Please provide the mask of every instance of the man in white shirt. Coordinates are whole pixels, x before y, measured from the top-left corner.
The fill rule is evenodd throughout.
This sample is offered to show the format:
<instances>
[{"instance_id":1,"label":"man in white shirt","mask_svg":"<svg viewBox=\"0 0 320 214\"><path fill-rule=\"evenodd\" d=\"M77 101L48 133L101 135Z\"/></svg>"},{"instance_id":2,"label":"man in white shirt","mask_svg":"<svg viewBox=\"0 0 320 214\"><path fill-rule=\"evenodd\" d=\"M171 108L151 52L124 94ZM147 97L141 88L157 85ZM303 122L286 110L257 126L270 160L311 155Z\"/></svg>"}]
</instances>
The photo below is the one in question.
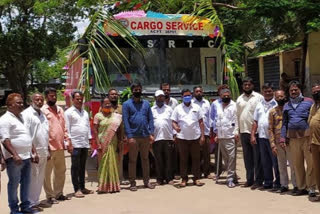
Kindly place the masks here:
<instances>
[{"instance_id":1,"label":"man in white shirt","mask_svg":"<svg viewBox=\"0 0 320 214\"><path fill-rule=\"evenodd\" d=\"M170 84L168 83L161 83L160 86L160 90L162 90L164 92L165 96L165 104L169 106L174 110L177 105L179 104L177 100L175 98L171 97L170 98L171 87L170 89Z\"/></svg>"},{"instance_id":2,"label":"man in white shirt","mask_svg":"<svg viewBox=\"0 0 320 214\"><path fill-rule=\"evenodd\" d=\"M255 109L253 119L254 117L254 122L252 126L251 137L251 144L255 145L259 142L260 153L262 165L263 169L264 179L263 189L269 189L273 188L276 192L280 187L280 178L278 166L276 156L273 155L272 152L269 140L269 135L268 131L269 123L269 112L272 108L277 106L277 103L274 98L273 86L269 83L265 83L262 87L262 91L264 99L258 103ZM276 180L273 185L273 168L274 168ZM256 133L258 133L258 141L256 138Z\"/></svg>"},{"instance_id":3,"label":"man in white shirt","mask_svg":"<svg viewBox=\"0 0 320 214\"><path fill-rule=\"evenodd\" d=\"M71 140L73 148L73 152L71 154L71 176L74 189L74 196L78 198L83 198L85 194L93 194L93 191L85 188L85 169L88 150L90 146L89 141L92 139L91 134L89 119L88 113L83 109L83 94L80 90L76 90L71 93L72 96L73 106L66 110L65 115L66 124Z\"/></svg>"},{"instance_id":4,"label":"man in white shirt","mask_svg":"<svg viewBox=\"0 0 320 214\"><path fill-rule=\"evenodd\" d=\"M34 158L32 161L38 162L36 151L32 149L32 139L24 123L21 113L24 107L21 95L16 93L13 93L8 96L6 101L7 111L0 119L0 134L2 138L1 141L4 148L3 152L7 167L8 180L8 199L10 211L12 213L32 213L34 212L30 206L29 195L31 175L31 155L33 151ZM21 202L18 207L19 200L17 195L19 183L20 185L20 198Z\"/></svg>"},{"instance_id":5,"label":"man in white shirt","mask_svg":"<svg viewBox=\"0 0 320 214\"><path fill-rule=\"evenodd\" d=\"M250 77L246 77L243 81L243 94L239 96L236 103L237 107L238 120L240 133L241 142L243 149L243 155L246 171L246 182L243 187L251 187L251 189L255 189L262 186L263 180L263 171L261 163L260 153L259 146L259 142L256 144L251 144L250 139L253 121L253 116L256 105L263 99L263 96L258 93L253 91L254 86L253 81Z\"/></svg>"},{"instance_id":6,"label":"man in white shirt","mask_svg":"<svg viewBox=\"0 0 320 214\"><path fill-rule=\"evenodd\" d=\"M204 126L205 143L201 146L201 153L202 171L204 175L205 179L206 178L212 179L213 178L210 174L210 105L209 101L203 98L203 90L202 86L197 86L193 88L193 97L192 102L200 107L202 111L204 118L203 117Z\"/></svg>"},{"instance_id":7,"label":"man in white shirt","mask_svg":"<svg viewBox=\"0 0 320 214\"><path fill-rule=\"evenodd\" d=\"M42 94L38 93L34 93L31 97L32 102L31 106L26 109L22 112L25 124L32 138L32 143L37 152L39 159L39 163L31 163L31 180L30 189L29 198L31 206L34 210L42 211L42 207L50 207L44 203L40 204L39 199L44 180L47 158L50 158L49 147L48 143L49 139L48 129L49 129L48 121L42 112L41 109L44 103L44 98Z\"/></svg>"},{"instance_id":8,"label":"man in white shirt","mask_svg":"<svg viewBox=\"0 0 320 214\"><path fill-rule=\"evenodd\" d=\"M171 168L171 160L169 154L169 146L173 141L173 132L171 116L173 111L172 108L164 104L165 96L164 92L161 90L157 90L155 93L155 97L156 101L154 106L151 108L154 121L154 135L155 141L152 146L155 157L156 162L157 176L157 182L160 186L165 183L173 184Z\"/></svg>"},{"instance_id":9,"label":"man in white shirt","mask_svg":"<svg viewBox=\"0 0 320 214\"><path fill-rule=\"evenodd\" d=\"M219 145L226 167L228 173L227 178L227 186L231 188L235 187L235 183L233 183L237 180L235 171L236 169L236 143L239 139L238 132L239 132L238 127L237 114L236 103L231 100L231 93L229 89L222 89L220 92L220 96L221 102L216 102L216 115L214 120L215 128L213 131L216 135L216 141Z\"/></svg>"},{"instance_id":10,"label":"man in white shirt","mask_svg":"<svg viewBox=\"0 0 320 214\"><path fill-rule=\"evenodd\" d=\"M199 181L201 175L200 166L200 145L204 145L203 144L205 140L204 131L203 115L199 106L192 103L192 95L189 89L182 90L182 95L183 103L179 104L174 110L171 118L173 123L173 127L177 133L177 138L176 140L179 148L180 160L180 173L182 178L182 182L180 183L180 187L185 187L188 181L188 176L187 172L189 155L191 155L192 161L192 168L193 180L195 185L200 186L205 185Z\"/></svg>"},{"instance_id":11,"label":"man in white shirt","mask_svg":"<svg viewBox=\"0 0 320 214\"><path fill-rule=\"evenodd\" d=\"M175 174L176 175L178 176L175 178L179 178L179 155L177 145L173 142L169 144L169 155L172 161L171 160L170 171L170 177L174 178ZM170 96L171 90L170 84L168 83L161 83L160 86L160 90L162 90L164 92L165 96L165 104L169 106L174 110L179 103L178 102L176 99ZM173 133L174 135L175 137L175 133Z\"/></svg>"}]
</instances>

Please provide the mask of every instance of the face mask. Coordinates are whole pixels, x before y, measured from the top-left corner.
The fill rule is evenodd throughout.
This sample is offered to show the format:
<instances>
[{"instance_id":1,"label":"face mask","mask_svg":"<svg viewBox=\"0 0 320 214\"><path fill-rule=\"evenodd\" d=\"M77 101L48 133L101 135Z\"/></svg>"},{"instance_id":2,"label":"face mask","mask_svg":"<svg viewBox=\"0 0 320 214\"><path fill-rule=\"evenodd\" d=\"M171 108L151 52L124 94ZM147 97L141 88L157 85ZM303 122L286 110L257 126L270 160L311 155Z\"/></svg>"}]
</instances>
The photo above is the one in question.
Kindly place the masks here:
<instances>
[{"instance_id":1,"label":"face mask","mask_svg":"<svg viewBox=\"0 0 320 214\"><path fill-rule=\"evenodd\" d=\"M249 95L254 91L252 90L245 91L244 89L244 93L247 95Z\"/></svg>"},{"instance_id":2,"label":"face mask","mask_svg":"<svg viewBox=\"0 0 320 214\"><path fill-rule=\"evenodd\" d=\"M224 97L226 98L222 98L222 102L227 104L230 103L231 99L230 97Z\"/></svg>"},{"instance_id":3,"label":"face mask","mask_svg":"<svg viewBox=\"0 0 320 214\"><path fill-rule=\"evenodd\" d=\"M141 92L133 92L133 96L136 98L140 98L142 94Z\"/></svg>"},{"instance_id":4,"label":"face mask","mask_svg":"<svg viewBox=\"0 0 320 214\"><path fill-rule=\"evenodd\" d=\"M188 96L183 97L183 102L186 103L190 103L192 99L192 96L190 95Z\"/></svg>"},{"instance_id":5,"label":"face mask","mask_svg":"<svg viewBox=\"0 0 320 214\"><path fill-rule=\"evenodd\" d=\"M194 97L199 101L203 100L202 99L202 96L201 95L198 95Z\"/></svg>"},{"instance_id":6,"label":"face mask","mask_svg":"<svg viewBox=\"0 0 320 214\"><path fill-rule=\"evenodd\" d=\"M157 106L161 107L165 104L164 103L163 101L156 101Z\"/></svg>"},{"instance_id":7,"label":"face mask","mask_svg":"<svg viewBox=\"0 0 320 214\"><path fill-rule=\"evenodd\" d=\"M113 109L109 108L102 108L102 112L107 114L111 113L111 110Z\"/></svg>"},{"instance_id":8,"label":"face mask","mask_svg":"<svg viewBox=\"0 0 320 214\"><path fill-rule=\"evenodd\" d=\"M286 99L279 99L281 100L276 100L279 106L284 106L286 102Z\"/></svg>"},{"instance_id":9,"label":"face mask","mask_svg":"<svg viewBox=\"0 0 320 214\"><path fill-rule=\"evenodd\" d=\"M312 95L314 100L317 101L319 101L320 99L320 91L318 91L318 92Z\"/></svg>"},{"instance_id":10,"label":"face mask","mask_svg":"<svg viewBox=\"0 0 320 214\"><path fill-rule=\"evenodd\" d=\"M47 104L50 106L54 106L56 102L57 101L47 101Z\"/></svg>"}]
</instances>

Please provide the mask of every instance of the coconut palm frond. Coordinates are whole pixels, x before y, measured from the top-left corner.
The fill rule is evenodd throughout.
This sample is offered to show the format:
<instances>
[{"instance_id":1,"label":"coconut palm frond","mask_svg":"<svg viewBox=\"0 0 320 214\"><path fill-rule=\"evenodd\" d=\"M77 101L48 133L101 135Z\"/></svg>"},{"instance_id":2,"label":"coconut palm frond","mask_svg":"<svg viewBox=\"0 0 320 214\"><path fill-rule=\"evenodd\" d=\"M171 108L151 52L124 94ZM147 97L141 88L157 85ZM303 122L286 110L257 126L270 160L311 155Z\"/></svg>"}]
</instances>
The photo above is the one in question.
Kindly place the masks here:
<instances>
[{"instance_id":1,"label":"coconut palm frond","mask_svg":"<svg viewBox=\"0 0 320 214\"><path fill-rule=\"evenodd\" d=\"M114 41L114 36L120 37L122 39L131 47L140 54L144 55L144 49L140 43L119 21L114 19L113 17L104 6L101 6L99 10L91 17L91 21L84 34L81 38L86 41L86 44L78 44L77 48L82 47L83 51L72 61L75 61L81 57L86 57L87 59L82 71L81 78L78 87L88 93L90 92L90 79L92 78L95 84L95 88L101 92L106 93L107 89L111 87L111 84L106 66L106 63L112 64L121 74L125 71L128 64L130 63L126 56ZM107 24L109 29L113 31L115 35L107 35L103 26Z\"/></svg>"}]
</instances>

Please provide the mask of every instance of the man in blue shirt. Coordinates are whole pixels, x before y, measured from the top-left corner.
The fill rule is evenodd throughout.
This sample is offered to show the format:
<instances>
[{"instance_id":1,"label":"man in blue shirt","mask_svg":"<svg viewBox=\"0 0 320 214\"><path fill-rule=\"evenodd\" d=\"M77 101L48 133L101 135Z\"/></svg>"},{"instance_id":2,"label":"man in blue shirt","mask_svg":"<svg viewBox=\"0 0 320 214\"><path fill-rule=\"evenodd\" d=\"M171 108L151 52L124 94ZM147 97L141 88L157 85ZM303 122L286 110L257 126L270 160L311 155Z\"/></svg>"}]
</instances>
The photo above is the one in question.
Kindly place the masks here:
<instances>
[{"instance_id":1,"label":"man in blue shirt","mask_svg":"<svg viewBox=\"0 0 320 214\"><path fill-rule=\"evenodd\" d=\"M308 194L311 199L316 197L315 189L316 187L316 183L314 175L312 156L311 151L310 153L311 136L310 128L308 123L308 119L311 107L313 104L313 99L303 96L301 92L301 84L297 81L291 81L289 84L289 91L290 97L289 102L285 104L283 111L283 122L282 126L281 133L280 143L285 143L288 138L289 140L289 146L292 158L293 165L296 177L297 187L300 190L293 194L295 196L304 195ZM307 169L305 169L305 161L307 166Z\"/></svg>"},{"instance_id":2,"label":"man in blue shirt","mask_svg":"<svg viewBox=\"0 0 320 214\"><path fill-rule=\"evenodd\" d=\"M149 102L145 100L141 99L142 91L142 87L140 83L133 83L131 86L133 97L124 103L122 111L123 115L123 121L126 135L128 140L129 146L129 180L131 185L130 188L131 191L137 191L136 182L136 164L137 160L138 152L140 152L142 166L144 187L154 189L154 185L149 183L150 176L149 159L149 154L150 146L154 141L153 132L154 134L154 128L153 117Z\"/></svg>"}]
</instances>

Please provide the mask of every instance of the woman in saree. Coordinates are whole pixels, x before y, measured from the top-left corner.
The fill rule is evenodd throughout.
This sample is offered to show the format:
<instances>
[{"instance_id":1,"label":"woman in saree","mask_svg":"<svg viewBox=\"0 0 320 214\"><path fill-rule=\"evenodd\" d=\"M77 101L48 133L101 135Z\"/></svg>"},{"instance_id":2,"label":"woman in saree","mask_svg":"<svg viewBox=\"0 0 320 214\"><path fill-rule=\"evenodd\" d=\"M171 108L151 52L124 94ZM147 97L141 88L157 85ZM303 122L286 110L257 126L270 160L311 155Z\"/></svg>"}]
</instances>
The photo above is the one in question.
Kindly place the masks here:
<instances>
[{"instance_id":1,"label":"woman in saree","mask_svg":"<svg viewBox=\"0 0 320 214\"><path fill-rule=\"evenodd\" d=\"M118 157L117 152L121 142L121 128L122 116L112 111L112 106L110 100L107 98L105 98L102 103L102 107L100 112L95 115L94 120L94 128L96 139L98 145L98 149L102 156L99 166L98 173L98 193L112 193L120 191L120 183L118 170L117 157Z\"/></svg>"}]
</instances>

